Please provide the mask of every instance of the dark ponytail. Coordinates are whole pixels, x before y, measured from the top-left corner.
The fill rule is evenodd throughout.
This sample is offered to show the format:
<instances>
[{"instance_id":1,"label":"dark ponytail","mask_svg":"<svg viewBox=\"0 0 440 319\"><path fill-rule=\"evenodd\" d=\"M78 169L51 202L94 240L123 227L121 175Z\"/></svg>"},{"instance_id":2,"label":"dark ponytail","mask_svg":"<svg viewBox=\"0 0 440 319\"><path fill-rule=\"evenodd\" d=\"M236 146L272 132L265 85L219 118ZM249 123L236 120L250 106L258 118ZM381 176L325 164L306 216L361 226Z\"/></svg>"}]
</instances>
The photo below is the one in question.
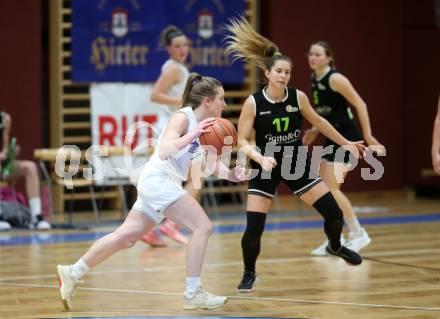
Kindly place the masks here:
<instances>
[{"instance_id":1,"label":"dark ponytail","mask_svg":"<svg viewBox=\"0 0 440 319\"><path fill-rule=\"evenodd\" d=\"M163 30L161 34L161 45L164 47L170 46L172 41L175 37L184 36L186 35L179 29L175 26L174 25L170 25Z\"/></svg>"}]
</instances>

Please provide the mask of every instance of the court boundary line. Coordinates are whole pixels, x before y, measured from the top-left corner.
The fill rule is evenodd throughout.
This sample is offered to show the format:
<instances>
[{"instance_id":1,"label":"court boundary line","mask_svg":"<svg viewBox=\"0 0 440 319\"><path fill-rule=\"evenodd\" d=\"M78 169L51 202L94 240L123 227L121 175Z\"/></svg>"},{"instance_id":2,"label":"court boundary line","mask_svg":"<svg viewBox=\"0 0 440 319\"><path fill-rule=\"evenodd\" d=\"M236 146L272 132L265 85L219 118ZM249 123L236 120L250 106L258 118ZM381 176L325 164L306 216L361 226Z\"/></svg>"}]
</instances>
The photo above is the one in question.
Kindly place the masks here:
<instances>
[{"instance_id":1,"label":"court boundary line","mask_svg":"<svg viewBox=\"0 0 440 319\"><path fill-rule=\"evenodd\" d=\"M11 235L5 234L6 239L2 240L2 236L0 236L0 247L25 246L36 244L42 245L65 244L87 241L94 241L112 231L107 231L97 230L97 231L74 233L38 233L27 235ZM440 213L424 213L412 215L383 216L360 218L359 220L362 224L369 225L397 225L440 222ZM309 229L321 228L323 223L322 219L316 219L308 220L294 221L268 222L265 229L266 232L284 231L289 230L293 231ZM242 232L245 228L245 224L241 223L240 224L218 225L214 225L214 234L225 234L238 232ZM16 240L16 242L8 242L8 240Z\"/></svg>"},{"instance_id":2,"label":"court boundary line","mask_svg":"<svg viewBox=\"0 0 440 319\"><path fill-rule=\"evenodd\" d=\"M440 307L426 307L414 306L396 305L378 304L356 303L333 301L312 300L302 299L284 298L262 297L231 296L226 296L230 299L259 301L263 302L268 301L308 304L332 305L353 307L368 308L377 308L422 311L431 311L435 312L440 311ZM97 292L123 293L132 294L144 294L151 295L149 294L172 296L182 296L182 293L172 293L143 290L115 289L90 287L78 287L77 290ZM28 288L46 288L51 289L55 288L58 289L57 285L24 284L17 283L0 283L0 286L27 287Z\"/></svg>"},{"instance_id":3,"label":"court boundary line","mask_svg":"<svg viewBox=\"0 0 440 319\"><path fill-rule=\"evenodd\" d=\"M373 262L377 262L384 263L384 261L373 258L385 256L389 257L396 256L420 254L433 253L440 253L440 248L434 248L432 249L419 249L395 251L384 251L380 252L363 254L364 259ZM86 275L118 274L117 273L157 272L179 270L185 269L184 265L179 266L163 267L151 268L147 267L143 268L123 269L114 269L95 271L91 271ZM335 260L340 260L331 256L297 256L299 257L281 258L274 258L262 259L257 262L260 264L287 263L291 262L315 260L327 258L331 258ZM6 281L15 280L37 279L52 278L56 277L56 276L54 267L54 274L36 275L26 276L6 277L0 278L0 284ZM218 263L207 263L203 265L205 269L209 267L239 266L243 264L241 260L237 261ZM417 268L416 266L408 264L396 263L389 262L395 266ZM420 266L418 268L435 272L438 272L440 269L428 268L424 266Z\"/></svg>"}]
</instances>

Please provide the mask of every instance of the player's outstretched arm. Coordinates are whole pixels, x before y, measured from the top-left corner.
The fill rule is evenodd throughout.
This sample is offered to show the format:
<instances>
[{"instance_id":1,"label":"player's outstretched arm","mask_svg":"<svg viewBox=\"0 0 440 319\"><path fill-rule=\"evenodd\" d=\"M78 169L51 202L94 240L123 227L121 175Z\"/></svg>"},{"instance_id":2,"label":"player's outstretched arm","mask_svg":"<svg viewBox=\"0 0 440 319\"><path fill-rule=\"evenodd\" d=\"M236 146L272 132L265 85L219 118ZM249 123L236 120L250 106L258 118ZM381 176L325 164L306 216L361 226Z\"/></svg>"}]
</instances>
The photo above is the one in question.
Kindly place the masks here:
<instances>
[{"instance_id":1,"label":"player's outstretched arm","mask_svg":"<svg viewBox=\"0 0 440 319\"><path fill-rule=\"evenodd\" d=\"M351 146L355 146L361 154L362 154L366 147L363 145L363 141L349 141L345 138L325 119L316 113L312 107L306 95L302 91L297 91L301 114L314 126L324 135L330 139L343 147L347 148L348 150L352 151Z\"/></svg>"},{"instance_id":2,"label":"player's outstretched arm","mask_svg":"<svg viewBox=\"0 0 440 319\"><path fill-rule=\"evenodd\" d=\"M339 73L335 73L330 77L329 82L332 89L337 92L341 94L356 110L362 130L362 133L367 144L372 151L377 153L380 155L385 153L385 148L372 134L369 116L368 112L367 105L355 89L347 77Z\"/></svg>"}]
</instances>

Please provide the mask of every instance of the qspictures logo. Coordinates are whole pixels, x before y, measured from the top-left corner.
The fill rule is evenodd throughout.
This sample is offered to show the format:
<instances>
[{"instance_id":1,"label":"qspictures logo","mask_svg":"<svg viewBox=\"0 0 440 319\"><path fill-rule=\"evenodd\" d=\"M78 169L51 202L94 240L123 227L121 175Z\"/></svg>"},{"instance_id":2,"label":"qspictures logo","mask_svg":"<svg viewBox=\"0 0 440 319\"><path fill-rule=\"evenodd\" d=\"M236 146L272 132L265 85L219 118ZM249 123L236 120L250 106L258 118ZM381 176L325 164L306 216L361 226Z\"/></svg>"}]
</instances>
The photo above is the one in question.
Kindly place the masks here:
<instances>
[{"instance_id":1,"label":"qspictures logo","mask_svg":"<svg viewBox=\"0 0 440 319\"><path fill-rule=\"evenodd\" d=\"M326 147L318 146L281 146L268 143L264 150L255 147L256 152L266 157L276 157L282 177L287 180L297 180L307 173L309 178L317 178L319 174L319 164L326 155L334 154L335 163L343 163L348 154L347 170L351 171L361 164L361 176L364 180L375 181L380 180L384 174L384 166L377 156L384 157L386 153L375 156L368 148L362 155L363 160L361 162L359 151L354 145L348 145L337 147L330 145ZM149 148L158 149L158 140L154 138L143 141L133 150L129 146L133 144L137 130L148 129L155 130L152 123L141 121L130 126L125 137L123 151L124 163L125 167L107 167L103 164L109 153L109 147L101 145L93 145L83 153L77 145L65 145L58 150L56 159L55 172L59 177L64 179L65 184L68 189L73 189L73 177L81 173L80 159L84 157L93 169L89 168L82 168L83 177L88 180L101 180L108 176L110 170L118 172L119 176L127 176L135 183L144 166L135 166L136 152L147 152ZM200 186L200 177L209 177L213 172L212 168L217 167L218 162L223 163L223 167L230 168L232 161L232 138L228 135L224 141L224 146L221 153L217 153L216 148L212 147L206 152L198 152L200 144L193 140L188 149L189 153L196 154L190 159L195 163L200 162L201 156L205 165L192 165L190 172L193 181ZM261 170L261 179L272 179L272 171L264 171L260 168L249 169L249 180L255 178ZM243 148L238 148L235 164L248 163L249 152ZM176 158L182 155L181 149L176 148L169 150L168 159ZM179 168L175 169L171 166L171 168L164 167L166 173L170 176L178 176ZM338 182L343 182L345 176L334 172ZM227 174L219 177L226 178Z\"/></svg>"}]
</instances>

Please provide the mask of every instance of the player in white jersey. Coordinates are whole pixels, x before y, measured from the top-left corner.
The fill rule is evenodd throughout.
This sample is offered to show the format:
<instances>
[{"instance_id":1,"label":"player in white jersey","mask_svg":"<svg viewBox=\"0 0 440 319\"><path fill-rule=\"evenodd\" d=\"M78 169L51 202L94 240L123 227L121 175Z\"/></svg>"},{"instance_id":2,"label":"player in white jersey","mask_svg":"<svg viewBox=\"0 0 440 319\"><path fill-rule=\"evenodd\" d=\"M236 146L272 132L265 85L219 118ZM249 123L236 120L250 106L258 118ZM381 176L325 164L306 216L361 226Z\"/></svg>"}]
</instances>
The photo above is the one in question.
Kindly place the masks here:
<instances>
[{"instance_id":1,"label":"player in white jersey","mask_svg":"<svg viewBox=\"0 0 440 319\"><path fill-rule=\"evenodd\" d=\"M123 224L113 232L96 241L88 251L73 265L58 265L57 269L61 299L66 310L72 308L72 294L78 281L92 268L122 249L132 247L140 237L154 227L164 216L186 227L192 231L191 239L187 246L186 271L186 289L184 293L184 309L212 309L225 305L227 297L211 295L202 289L200 275L209 237L213 226L200 204L182 188L182 181L186 179L189 167L196 161L203 165L203 153L198 138L212 122L214 117L220 117L225 106L223 86L218 80L193 73L188 79L183 98L184 107L175 113L170 119L159 139L155 152L141 173L137 186L138 198ZM230 170L217 161L215 171L223 174L227 173L227 178L235 183L247 178L242 167L238 166Z\"/></svg>"},{"instance_id":2,"label":"player in white jersey","mask_svg":"<svg viewBox=\"0 0 440 319\"><path fill-rule=\"evenodd\" d=\"M161 45L166 48L169 56L168 60L164 63L161 69L161 73L153 88L151 95L151 101L161 104L163 106L159 121L155 124L156 130L161 131L168 121L171 114L181 107L181 101L185 86L189 76L189 72L185 64L189 51L188 39L183 32L174 26L169 26L161 33ZM142 237L141 240L149 244L153 247L163 247L167 245L161 238L161 232L178 242L184 244L188 242L188 237L181 233L181 227L167 218L160 226L154 229ZM194 188L191 180L185 187L189 194L197 198L200 192Z\"/></svg>"},{"instance_id":3,"label":"player in white jersey","mask_svg":"<svg viewBox=\"0 0 440 319\"><path fill-rule=\"evenodd\" d=\"M154 85L151 95L151 101L158 103L163 105L165 121L162 123L158 123L157 126L160 131L170 115L181 107L182 98L187 80L189 76L189 72L185 64L187 58L189 53L189 47L188 40L184 33L174 26L169 26L162 32L161 39L161 43L167 50L169 57L167 61L163 65L161 69L161 73Z\"/></svg>"}]
</instances>

